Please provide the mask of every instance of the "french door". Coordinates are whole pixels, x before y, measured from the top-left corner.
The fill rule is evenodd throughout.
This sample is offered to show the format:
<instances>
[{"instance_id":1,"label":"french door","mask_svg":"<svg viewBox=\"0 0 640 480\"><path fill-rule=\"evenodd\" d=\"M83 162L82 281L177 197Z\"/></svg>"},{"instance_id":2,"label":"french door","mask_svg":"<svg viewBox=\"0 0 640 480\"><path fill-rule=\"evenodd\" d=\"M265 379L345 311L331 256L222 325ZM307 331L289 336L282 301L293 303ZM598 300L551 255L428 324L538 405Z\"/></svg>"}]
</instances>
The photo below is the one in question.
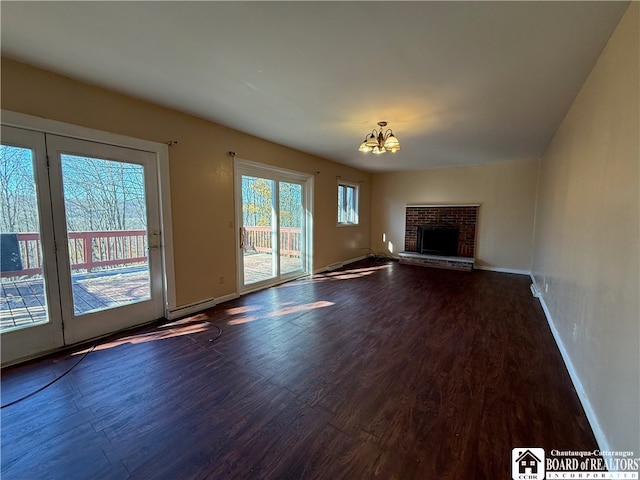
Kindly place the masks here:
<instances>
[{"instance_id":1,"label":"french door","mask_svg":"<svg viewBox=\"0 0 640 480\"><path fill-rule=\"evenodd\" d=\"M239 291L243 293L279 283L311 272L311 227L312 223L311 204L313 181L309 175L274 168L241 160L236 160L235 168L237 205Z\"/></svg>"},{"instance_id":2,"label":"french door","mask_svg":"<svg viewBox=\"0 0 640 480\"><path fill-rule=\"evenodd\" d=\"M0 320L3 364L59 347L75 343L156 319L163 316L163 278L160 245L160 223L156 159L153 153L3 126L0 156L0 229L2 241Z\"/></svg>"}]
</instances>

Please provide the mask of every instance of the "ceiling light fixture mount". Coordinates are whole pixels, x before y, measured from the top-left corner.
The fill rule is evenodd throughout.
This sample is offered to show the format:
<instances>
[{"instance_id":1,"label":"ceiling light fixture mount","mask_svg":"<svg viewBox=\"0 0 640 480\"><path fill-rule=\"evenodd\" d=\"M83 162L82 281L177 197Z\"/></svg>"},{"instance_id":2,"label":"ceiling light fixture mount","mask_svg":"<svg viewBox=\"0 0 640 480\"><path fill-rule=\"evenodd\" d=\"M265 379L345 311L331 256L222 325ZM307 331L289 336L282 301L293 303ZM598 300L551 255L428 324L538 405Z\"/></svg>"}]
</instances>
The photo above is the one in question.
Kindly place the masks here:
<instances>
[{"instance_id":1,"label":"ceiling light fixture mount","mask_svg":"<svg viewBox=\"0 0 640 480\"><path fill-rule=\"evenodd\" d=\"M371 133L366 136L364 142L359 146L359 151L365 153L371 152L375 154L380 154L389 152L394 153L400 150L400 143L393 133L391 129L384 130L388 123L384 121L378 122L379 130L373 129Z\"/></svg>"}]
</instances>

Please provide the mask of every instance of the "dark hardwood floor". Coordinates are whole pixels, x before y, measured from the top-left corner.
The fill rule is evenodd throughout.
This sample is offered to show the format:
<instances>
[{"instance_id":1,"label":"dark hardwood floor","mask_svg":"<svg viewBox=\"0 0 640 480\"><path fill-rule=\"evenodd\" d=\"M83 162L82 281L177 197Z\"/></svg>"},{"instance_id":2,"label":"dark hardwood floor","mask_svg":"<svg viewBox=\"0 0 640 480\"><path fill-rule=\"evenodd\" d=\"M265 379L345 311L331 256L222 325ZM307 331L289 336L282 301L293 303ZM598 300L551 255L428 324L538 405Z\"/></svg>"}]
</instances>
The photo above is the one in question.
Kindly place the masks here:
<instances>
[{"instance_id":1,"label":"dark hardwood floor","mask_svg":"<svg viewBox=\"0 0 640 480\"><path fill-rule=\"evenodd\" d=\"M512 447L541 447L547 449L594 450L597 446L538 301L530 295L528 276L476 271L469 273L365 261L344 269L248 295L188 319L134 331L96 346L70 373L40 393L1 411L2 479L370 479L509 479ZM81 355L65 353L2 371L2 405L47 383L77 362Z\"/></svg>"}]
</instances>

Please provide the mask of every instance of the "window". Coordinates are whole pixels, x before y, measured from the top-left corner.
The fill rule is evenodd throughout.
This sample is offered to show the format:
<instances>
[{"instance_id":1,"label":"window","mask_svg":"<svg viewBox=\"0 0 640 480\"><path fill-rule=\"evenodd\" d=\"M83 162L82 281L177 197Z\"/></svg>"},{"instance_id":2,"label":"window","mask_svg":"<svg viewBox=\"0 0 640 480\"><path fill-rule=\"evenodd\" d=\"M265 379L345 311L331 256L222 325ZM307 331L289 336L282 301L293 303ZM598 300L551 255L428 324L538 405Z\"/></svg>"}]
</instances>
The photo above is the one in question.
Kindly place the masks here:
<instances>
[{"instance_id":1,"label":"window","mask_svg":"<svg viewBox=\"0 0 640 480\"><path fill-rule=\"evenodd\" d=\"M354 225L358 224L358 185L342 182L338 182L338 225Z\"/></svg>"}]
</instances>

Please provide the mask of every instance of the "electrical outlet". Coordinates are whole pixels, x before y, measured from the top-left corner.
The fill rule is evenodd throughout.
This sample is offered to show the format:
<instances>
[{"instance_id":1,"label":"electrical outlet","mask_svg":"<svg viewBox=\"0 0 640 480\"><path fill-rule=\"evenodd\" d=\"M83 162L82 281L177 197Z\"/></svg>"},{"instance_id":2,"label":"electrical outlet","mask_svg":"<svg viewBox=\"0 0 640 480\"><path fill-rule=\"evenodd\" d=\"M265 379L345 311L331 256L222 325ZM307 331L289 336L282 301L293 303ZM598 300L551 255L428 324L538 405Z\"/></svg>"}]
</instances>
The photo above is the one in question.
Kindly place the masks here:
<instances>
[{"instance_id":1,"label":"electrical outlet","mask_svg":"<svg viewBox=\"0 0 640 480\"><path fill-rule=\"evenodd\" d=\"M223 284L224 282L224 276L220 276L219 279L219 284Z\"/></svg>"}]
</instances>

